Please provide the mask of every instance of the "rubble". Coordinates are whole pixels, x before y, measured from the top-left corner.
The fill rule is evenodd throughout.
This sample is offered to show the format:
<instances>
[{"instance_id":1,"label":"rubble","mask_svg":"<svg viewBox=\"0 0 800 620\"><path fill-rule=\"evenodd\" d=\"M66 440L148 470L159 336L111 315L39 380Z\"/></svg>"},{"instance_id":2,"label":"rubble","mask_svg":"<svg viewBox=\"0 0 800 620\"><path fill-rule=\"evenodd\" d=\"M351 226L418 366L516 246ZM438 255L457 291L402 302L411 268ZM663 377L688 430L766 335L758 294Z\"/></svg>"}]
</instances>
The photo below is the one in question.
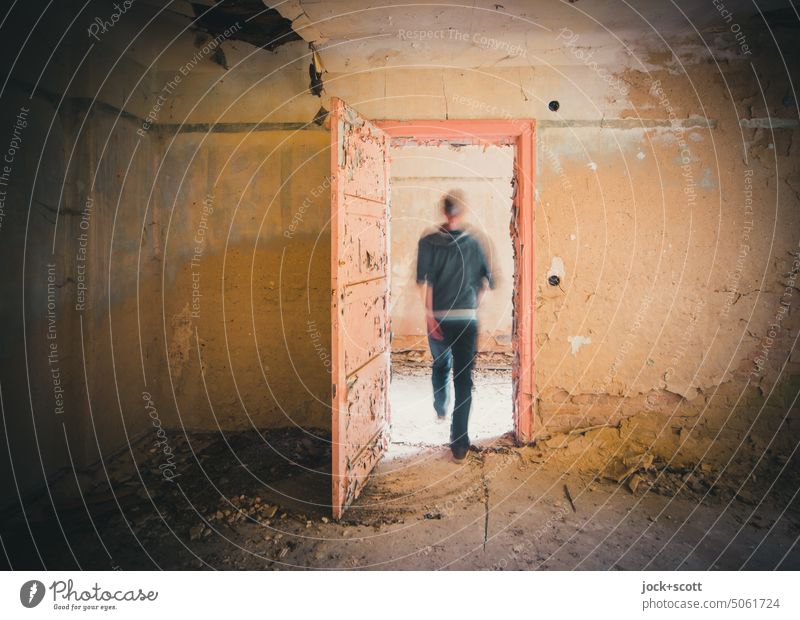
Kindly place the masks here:
<instances>
[{"instance_id":1,"label":"rubble","mask_svg":"<svg viewBox=\"0 0 800 620\"><path fill-rule=\"evenodd\" d=\"M798 476L789 463L767 452L759 464L742 459L726 468L708 460L690 464L672 462L640 445L621 441L619 429L604 427L577 434L554 436L522 448L503 442L479 450L473 460L455 476L444 447L441 458L426 459L423 478L438 481L433 487L417 476L416 466L376 477L342 521L331 521L326 508L330 490L330 444L325 435L283 430L248 431L223 435L195 434L173 438L180 476L172 483L160 476L156 464L160 454L151 452L146 437L104 465L76 476L84 494L68 502L71 476L52 489L59 498L59 519L74 532L79 531L78 523L90 513L94 523L83 525L90 538L95 526L105 540L116 541L112 554L128 559L144 548L172 566L280 569L316 564L343 566L352 561L335 551L337 544L358 545L397 524L407 523L403 531L432 532L458 518L475 519L481 506L482 480L494 485L505 479L513 490L551 474L557 494L542 504L535 492L513 507L504 499L499 510L522 516L539 511L546 526L536 530L539 537L568 523L580 504L593 513L592 497L597 493L619 498L614 502L644 501L642 520L654 527L676 527L684 518L654 510L653 498L674 498L694 506L705 504L732 511L733 519L755 531L770 531L777 518L774 513L755 513L770 485L770 504L787 501L780 494L797 483L775 484L777 470L788 476ZM28 514L46 524L53 514L46 495L35 502ZM316 485L320 500L310 494ZM558 546L563 535L551 539Z\"/></svg>"}]
</instances>

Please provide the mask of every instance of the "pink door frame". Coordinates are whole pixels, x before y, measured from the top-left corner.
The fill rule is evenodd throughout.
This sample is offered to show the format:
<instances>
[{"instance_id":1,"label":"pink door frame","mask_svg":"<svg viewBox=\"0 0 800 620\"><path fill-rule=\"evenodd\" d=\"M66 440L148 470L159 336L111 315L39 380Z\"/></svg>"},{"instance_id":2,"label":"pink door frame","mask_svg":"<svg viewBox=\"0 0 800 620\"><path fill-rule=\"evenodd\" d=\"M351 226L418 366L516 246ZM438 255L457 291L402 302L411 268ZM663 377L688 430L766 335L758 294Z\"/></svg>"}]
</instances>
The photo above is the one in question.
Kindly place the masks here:
<instances>
[{"instance_id":1,"label":"pink door frame","mask_svg":"<svg viewBox=\"0 0 800 620\"><path fill-rule=\"evenodd\" d=\"M513 145L515 149L515 190L511 230L514 246L515 265L513 346L515 354L514 373L514 429L517 442L523 444L531 442L533 438L534 398L533 368L534 356L533 322L534 314L534 220L535 120L429 120L397 121L385 120L373 122L395 141L412 141L419 144L454 143L465 143L487 145Z\"/></svg>"}]
</instances>

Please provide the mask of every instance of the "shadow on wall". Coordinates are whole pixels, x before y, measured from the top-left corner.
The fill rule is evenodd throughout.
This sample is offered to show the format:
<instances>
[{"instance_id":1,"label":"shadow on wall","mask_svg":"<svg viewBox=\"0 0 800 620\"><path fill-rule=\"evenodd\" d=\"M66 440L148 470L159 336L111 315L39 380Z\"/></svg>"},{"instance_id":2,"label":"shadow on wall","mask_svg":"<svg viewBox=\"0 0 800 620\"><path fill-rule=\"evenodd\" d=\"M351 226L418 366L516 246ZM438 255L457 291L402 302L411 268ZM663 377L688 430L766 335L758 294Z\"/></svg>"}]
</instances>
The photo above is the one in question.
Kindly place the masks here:
<instances>
[{"instance_id":1,"label":"shadow on wall","mask_svg":"<svg viewBox=\"0 0 800 620\"><path fill-rule=\"evenodd\" d=\"M175 277L170 293L165 300L169 320L168 365L180 413L174 418L167 418L167 425L208 430L293 426L326 428L330 426L330 313L327 294L329 278L329 238L322 240L305 235L284 246L279 240L268 241L254 253L251 244L234 245L224 254L211 254L203 257L202 280L204 284L201 303L191 302L198 274L185 266Z\"/></svg>"},{"instance_id":2,"label":"shadow on wall","mask_svg":"<svg viewBox=\"0 0 800 620\"><path fill-rule=\"evenodd\" d=\"M4 298L19 298L19 305L2 304L7 333L27 333L3 346L2 388L5 411L17 412L6 425L17 474L13 481L10 467L3 467L6 497L15 497L14 483L25 493L59 472L88 465L143 436L177 435L185 429L216 430L295 426L325 429L330 427L330 333L329 132L320 128L298 131L265 130L248 133L197 132L177 135L156 126L139 142L140 120L123 117L101 106L90 112L81 100L63 105L47 146L48 166L40 168L28 228L21 218L4 221L2 250L5 264L20 264L25 251L25 302L21 279L3 279ZM13 194L19 204L28 204L43 125L28 128L26 150L17 163ZM50 105L36 98L30 106L43 117L56 113ZM59 158L76 146L71 166ZM101 160L91 155L105 148L108 155Z\"/></svg>"},{"instance_id":3,"label":"shadow on wall","mask_svg":"<svg viewBox=\"0 0 800 620\"><path fill-rule=\"evenodd\" d=\"M329 132L317 129L296 132L280 131L182 136L164 156L165 178L184 171L188 179L179 187L168 183L162 184L162 226L166 226L163 264L168 288L164 298L167 321L167 368L174 384L179 415L167 419L168 425L199 429L295 426L325 428L330 426L330 315L329 150Z\"/></svg>"}]
</instances>

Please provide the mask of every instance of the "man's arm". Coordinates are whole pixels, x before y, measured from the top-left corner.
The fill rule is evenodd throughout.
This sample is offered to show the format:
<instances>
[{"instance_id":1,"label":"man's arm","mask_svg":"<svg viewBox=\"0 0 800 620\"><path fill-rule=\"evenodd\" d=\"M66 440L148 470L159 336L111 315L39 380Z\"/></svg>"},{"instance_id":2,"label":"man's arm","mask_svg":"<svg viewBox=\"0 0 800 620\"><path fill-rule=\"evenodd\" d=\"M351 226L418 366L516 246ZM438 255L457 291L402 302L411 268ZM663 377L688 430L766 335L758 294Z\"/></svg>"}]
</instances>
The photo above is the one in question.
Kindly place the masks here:
<instances>
[{"instance_id":1,"label":"man's arm","mask_svg":"<svg viewBox=\"0 0 800 620\"><path fill-rule=\"evenodd\" d=\"M478 290L476 296L476 303L479 306L488 288L494 289L496 284L495 279L495 274L492 269L489 261L484 251L481 243L478 243L478 253L480 265L479 270L479 279Z\"/></svg>"},{"instance_id":2,"label":"man's arm","mask_svg":"<svg viewBox=\"0 0 800 620\"><path fill-rule=\"evenodd\" d=\"M422 285L424 301L427 331L430 336L436 340L443 340L443 335L440 326L433 313L432 303L433 295L433 288L430 283Z\"/></svg>"},{"instance_id":3,"label":"man's arm","mask_svg":"<svg viewBox=\"0 0 800 620\"><path fill-rule=\"evenodd\" d=\"M420 290L421 300L425 309L426 326L427 332L431 337L437 340L442 340L443 336L438 322L433 315L432 301L433 297L433 286L430 280L429 268L430 258L429 254L430 250L421 239L418 245L417 266L417 276L416 280Z\"/></svg>"},{"instance_id":4,"label":"man's arm","mask_svg":"<svg viewBox=\"0 0 800 620\"><path fill-rule=\"evenodd\" d=\"M489 287L486 278L481 281L480 287L477 293L476 300L476 305L479 307L486 292Z\"/></svg>"}]
</instances>

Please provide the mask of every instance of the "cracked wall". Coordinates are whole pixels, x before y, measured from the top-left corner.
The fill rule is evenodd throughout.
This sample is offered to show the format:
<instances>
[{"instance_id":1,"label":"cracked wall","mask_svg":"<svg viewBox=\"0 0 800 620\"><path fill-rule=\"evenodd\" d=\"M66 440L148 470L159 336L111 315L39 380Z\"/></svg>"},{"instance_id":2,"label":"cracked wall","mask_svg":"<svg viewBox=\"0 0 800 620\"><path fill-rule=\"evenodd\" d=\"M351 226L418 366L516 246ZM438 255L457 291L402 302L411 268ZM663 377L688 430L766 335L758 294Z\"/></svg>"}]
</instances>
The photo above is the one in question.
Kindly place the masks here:
<instances>
[{"instance_id":1,"label":"cracked wall","mask_svg":"<svg viewBox=\"0 0 800 620\"><path fill-rule=\"evenodd\" d=\"M693 51L693 61L683 66L673 54L651 54L646 41L638 49L649 69L611 71L627 86L624 95L584 64L440 68L425 65L424 53L417 68L378 63L373 70L349 72L343 62L325 76L322 100L308 93L308 46L297 40L268 53L236 40L223 43L228 70L205 57L172 89L149 130L139 133L165 87L197 51L195 38L175 16L155 22L115 65L118 54L152 15L152 7L140 6L98 45L91 64L79 65L88 44L82 30L40 79L10 195L21 208L3 219L3 264L13 266L3 283L4 354L2 384L12 448L29 467L18 473L23 487L32 487L75 461L80 467L125 446L129 437L153 431L141 394L149 389L165 427L174 432L293 425L313 427L329 425L329 132L309 123L329 96L337 95L369 118L534 118L537 122L535 224L535 347L536 429L540 437L600 425L618 425L662 438L660 451L691 443L695 457L720 433L719 451L784 445L797 436L797 394L800 368L796 352L798 292L798 124L783 67L761 61L775 51L766 33L751 37L761 94L748 59L726 51L719 65ZM65 414L56 416L48 346L48 268L55 256L58 346L65 392ZM19 113L52 47L43 46L17 66L3 107L4 122ZM92 204L86 310L76 311L81 219L90 197ZM798 57L792 30L777 32L788 63ZM564 263L560 286L547 283L556 256ZM555 98L562 104L556 115L546 105ZM63 209L54 238L54 212ZM3 487L14 494L9 475Z\"/></svg>"},{"instance_id":2,"label":"cracked wall","mask_svg":"<svg viewBox=\"0 0 800 620\"><path fill-rule=\"evenodd\" d=\"M671 445L696 445L695 457L714 440L716 456L755 441L773 448L790 445L798 431L797 406L791 399L800 381L794 347L798 330L797 259L800 248L797 193L791 188L798 173L798 158L791 145L798 136L797 123L773 122L774 129L750 128L742 119L791 116L785 97L786 81L775 77L779 70L761 65L767 85L762 102L756 99L746 63L730 63L721 77L714 66L693 64L682 77L667 69L646 75L630 71L624 78L631 85L630 108L620 115L631 119L627 128L547 127L539 132L538 154L536 347L537 421L543 434L655 417ZM563 257L567 272L561 288L547 286L545 267L553 254ZM592 339L572 355L566 353L575 332ZM667 118L672 126L635 127ZM705 113L714 119L703 128Z\"/></svg>"}]
</instances>

